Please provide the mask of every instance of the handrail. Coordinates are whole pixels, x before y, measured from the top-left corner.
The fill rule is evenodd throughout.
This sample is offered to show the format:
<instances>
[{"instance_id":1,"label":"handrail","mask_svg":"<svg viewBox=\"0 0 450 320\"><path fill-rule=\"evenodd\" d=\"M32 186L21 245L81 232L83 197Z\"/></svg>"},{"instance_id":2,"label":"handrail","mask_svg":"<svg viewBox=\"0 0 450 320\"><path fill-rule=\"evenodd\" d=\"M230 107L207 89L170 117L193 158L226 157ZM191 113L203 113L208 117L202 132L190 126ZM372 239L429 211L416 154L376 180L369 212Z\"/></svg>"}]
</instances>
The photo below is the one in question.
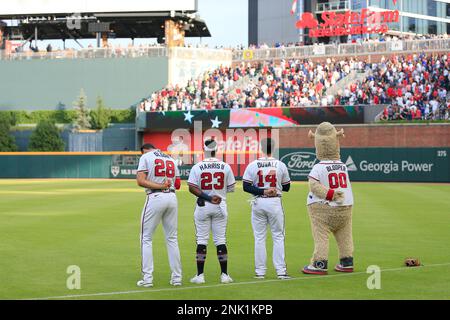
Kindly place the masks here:
<instances>
[{"instance_id":1,"label":"handrail","mask_svg":"<svg viewBox=\"0 0 450 320\"><path fill-rule=\"evenodd\" d=\"M290 46L278 48L264 48L240 50L229 50L232 55L232 62L299 58L320 57L348 56L398 53L421 52L445 50L450 50L450 38L434 39L417 40L377 41L360 43L320 45L317 44L305 46ZM166 57L169 55L167 47L161 46L159 47L141 47L107 48L88 48L77 50L71 50L47 52L32 52L32 51L13 53L7 53L3 50L0 50L0 60L24 60L47 59L81 59L104 58L125 58L148 57ZM185 48L187 54L191 48ZM196 48L200 53L203 48ZM205 52L212 49L204 48ZM251 51L251 55L245 54Z\"/></svg>"},{"instance_id":2,"label":"handrail","mask_svg":"<svg viewBox=\"0 0 450 320\"><path fill-rule=\"evenodd\" d=\"M126 58L149 57L163 57L167 56L167 51L166 47L125 47L123 48L86 48L78 50L50 51L52 52L34 52L30 51L13 53L7 53L0 50L0 60L30 60L53 59L83 59L106 58Z\"/></svg>"},{"instance_id":3,"label":"handrail","mask_svg":"<svg viewBox=\"0 0 450 320\"><path fill-rule=\"evenodd\" d=\"M233 62L283 59L292 59L316 57L327 57L346 56L390 54L394 53L403 54L401 53L439 51L450 50L450 38L443 39L411 40L402 40L381 42L377 41L360 43L319 45L283 47L279 48L263 48L257 49L237 50L233 52ZM247 54L249 50L253 51L251 55ZM251 56L251 59L246 58Z\"/></svg>"}]
</instances>

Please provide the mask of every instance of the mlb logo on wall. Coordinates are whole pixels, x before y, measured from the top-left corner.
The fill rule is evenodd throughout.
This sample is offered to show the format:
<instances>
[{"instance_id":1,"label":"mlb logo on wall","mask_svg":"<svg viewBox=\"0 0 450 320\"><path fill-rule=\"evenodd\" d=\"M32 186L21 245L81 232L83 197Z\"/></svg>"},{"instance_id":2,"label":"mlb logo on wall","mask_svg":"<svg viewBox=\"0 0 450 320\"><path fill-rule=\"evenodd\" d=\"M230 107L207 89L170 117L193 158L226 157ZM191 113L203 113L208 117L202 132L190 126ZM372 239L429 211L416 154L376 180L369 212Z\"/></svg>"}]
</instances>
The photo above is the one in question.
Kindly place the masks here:
<instances>
[{"instance_id":1,"label":"mlb logo on wall","mask_svg":"<svg viewBox=\"0 0 450 320\"><path fill-rule=\"evenodd\" d=\"M118 166L112 166L111 169L111 175L112 173L113 177L117 177L119 175L120 171L120 167Z\"/></svg>"}]
</instances>

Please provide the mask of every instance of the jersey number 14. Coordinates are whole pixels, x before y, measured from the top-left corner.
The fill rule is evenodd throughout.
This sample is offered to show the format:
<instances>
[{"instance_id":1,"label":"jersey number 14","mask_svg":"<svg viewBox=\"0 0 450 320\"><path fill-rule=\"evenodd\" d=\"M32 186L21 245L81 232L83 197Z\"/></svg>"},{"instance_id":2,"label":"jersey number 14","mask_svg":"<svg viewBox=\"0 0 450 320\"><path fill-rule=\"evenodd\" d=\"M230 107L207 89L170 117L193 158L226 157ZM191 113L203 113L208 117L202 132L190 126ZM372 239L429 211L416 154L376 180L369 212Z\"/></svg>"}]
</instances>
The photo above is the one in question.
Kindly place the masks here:
<instances>
[{"instance_id":1,"label":"jersey number 14","mask_svg":"<svg viewBox=\"0 0 450 320\"><path fill-rule=\"evenodd\" d=\"M273 188L277 187L277 182L276 171L274 170L270 171L265 177L262 170L261 170L259 171L258 172L258 187L261 188L265 187L265 183L270 183L270 187Z\"/></svg>"}]
</instances>

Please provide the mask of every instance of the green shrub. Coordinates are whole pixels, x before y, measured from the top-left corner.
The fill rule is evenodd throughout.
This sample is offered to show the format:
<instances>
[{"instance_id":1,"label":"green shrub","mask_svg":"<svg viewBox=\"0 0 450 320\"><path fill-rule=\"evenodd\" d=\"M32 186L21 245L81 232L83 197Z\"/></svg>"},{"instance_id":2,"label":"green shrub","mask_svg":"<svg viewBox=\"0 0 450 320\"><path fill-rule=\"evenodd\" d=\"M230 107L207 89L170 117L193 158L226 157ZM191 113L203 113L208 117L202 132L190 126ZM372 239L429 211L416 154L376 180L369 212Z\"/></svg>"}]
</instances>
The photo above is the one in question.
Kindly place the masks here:
<instances>
[{"instance_id":1,"label":"green shrub","mask_svg":"<svg viewBox=\"0 0 450 320\"><path fill-rule=\"evenodd\" d=\"M15 138L10 134L11 120L11 119L5 116L6 117L0 117L0 152L10 152L17 151L17 146L15 142Z\"/></svg>"},{"instance_id":2,"label":"green shrub","mask_svg":"<svg viewBox=\"0 0 450 320\"><path fill-rule=\"evenodd\" d=\"M75 118L73 123L75 128L79 130L82 130L91 129L91 121L90 112L87 106L87 98L85 94L83 89L81 89L80 94L77 101L74 102L74 107L76 115L76 118Z\"/></svg>"},{"instance_id":3,"label":"green shrub","mask_svg":"<svg viewBox=\"0 0 450 320\"><path fill-rule=\"evenodd\" d=\"M45 120L38 123L36 128L31 135L28 149L30 151L53 152L64 151L64 143L60 136L59 130L53 122Z\"/></svg>"},{"instance_id":4,"label":"green shrub","mask_svg":"<svg viewBox=\"0 0 450 320\"><path fill-rule=\"evenodd\" d=\"M111 119L111 110L105 107L104 103L101 97L97 97L97 106L95 110L92 110L90 114L91 118L91 125L92 129L97 130L102 130L108 127L109 124Z\"/></svg>"},{"instance_id":5,"label":"green shrub","mask_svg":"<svg viewBox=\"0 0 450 320\"><path fill-rule=\"evenodd\" d=\"M117 110L115 109L111 110L111 123L134 123L136 120L136 112L134 108L128 108L130 109L121 110Z\"/></svg>"},{"instance_id":6,"label":"green shrub","mask_svg":"<svg viewBox=\"0 0 450 320\"><path fill-rule=\"evenodd\" d=\"M2 111L4 112L0 112L0 122L9 124L9 126L15 126L17 122L17 118L16 114L12 111Z\"/></svg>"},{"instance_id":7,"label":"green shrub","mask_svg":"<svg viewBox=\"0 0 450 320\"><path fill-rule=\"evenodd\" d=\"M40 110L38 111L0 111L0 119L8 119L8 122L13 126L21 124L36 124L42 121L48 121L63 124L70 124L74 122L76 118L76 110ZM127 123L135 123L135 111L131 109L109 109L110 113L110 123L116 123L120 124Z\"/></svg>"}]
</instances>

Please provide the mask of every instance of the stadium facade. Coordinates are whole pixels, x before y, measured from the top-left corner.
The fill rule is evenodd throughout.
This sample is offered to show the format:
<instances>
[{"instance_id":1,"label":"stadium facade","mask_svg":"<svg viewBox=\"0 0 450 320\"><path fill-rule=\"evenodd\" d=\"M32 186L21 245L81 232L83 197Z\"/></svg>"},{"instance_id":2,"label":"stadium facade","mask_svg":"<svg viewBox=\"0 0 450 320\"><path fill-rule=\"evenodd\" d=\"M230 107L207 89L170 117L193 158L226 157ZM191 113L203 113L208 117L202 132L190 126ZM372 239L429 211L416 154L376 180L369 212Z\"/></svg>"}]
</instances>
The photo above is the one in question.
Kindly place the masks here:
<instances>
[{"instance_id":1,"label":"stadium facade","mask_svg":"<svg viewBox=\"0 0 450 320\"><path fill-rule=\"evenodd\" d=\"M414 35L418 34L425 35L450 34L450 2L446 0L417 0L413 1L405 0L299 0L283 0L279 1L261 0L249 0L249 44L268 44L300 42L310 43L317 41L317 38L310 38L305 30L296 29L296 21L300 20L304 13L310 12L320 21L323 12L343 13L350 10L359 11L366 9L376 12L391 10L398 10L400 15L399 22L389 23L389 34L396 35L402 34L407 35ZM325 37L319 38L319 42L328 42L332 41L347 42L347 36L341 37Z\"/></svg>"},{"instance_id":2,"label":"stadium facade","mask_svg":"<svg viewBox=\"0 0 450 320\"><path fill-rule=\"evenodd\" d=\"M443 0L417 0L413 1L405 0L399 0L395 1L391 0L368 0L360 2L366 2L368 8L375 11L389 9L394 10L396 9L400 11L401 19L399 23L390 25L391 29L399 32L425 35L428 34L432 35L439 34L450 34L450 2Z\"/></svg>"}]
</instances>

